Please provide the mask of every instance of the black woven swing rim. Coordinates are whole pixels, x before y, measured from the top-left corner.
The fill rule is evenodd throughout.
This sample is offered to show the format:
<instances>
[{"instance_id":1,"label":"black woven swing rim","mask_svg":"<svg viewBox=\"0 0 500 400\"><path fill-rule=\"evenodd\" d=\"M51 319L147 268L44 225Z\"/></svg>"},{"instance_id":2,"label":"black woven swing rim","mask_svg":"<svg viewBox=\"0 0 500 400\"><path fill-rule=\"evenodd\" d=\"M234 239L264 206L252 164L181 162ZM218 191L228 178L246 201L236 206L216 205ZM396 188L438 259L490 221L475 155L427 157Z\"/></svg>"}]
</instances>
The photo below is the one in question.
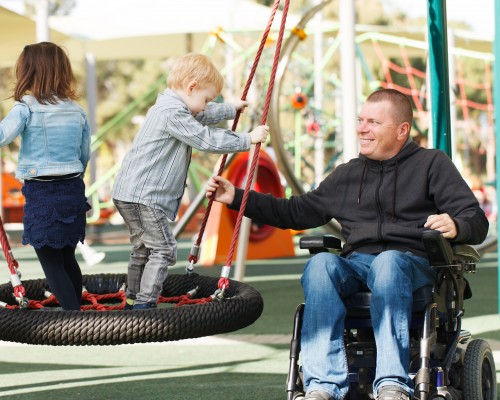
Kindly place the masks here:
<instances>
[{"instance_id":1,"label":"black woven swing rim","mask_svg":"<svg viewBox=\"0 0 500 400\"><path fill-rule=\"evenodd\" d=\"M263 300L259 292L247 284L232 280L223 300L205 303L147 310L79 311L56 311L44 312L39 310L21 309L0 309L0 340L31 344L40 344L57 346L78 345L110 345L170 341L227 333L244 328L257 320L263 311ZM219 278L201 276L197 274L185 275L169 274L162 291L162 296L168 297L181 296L198 286L197 298L209 297L216 291ZM126 274L101 274L97 275L84 275L83 282L89 293L101 294L118 292L126 281ZM34 300L44 300L43 293L48 287L46 279L23 281L27 297ZM11 305L16 304L13 295L12 285L8 283L0 285L0 300Z\"/></svg>"}]
</instances>

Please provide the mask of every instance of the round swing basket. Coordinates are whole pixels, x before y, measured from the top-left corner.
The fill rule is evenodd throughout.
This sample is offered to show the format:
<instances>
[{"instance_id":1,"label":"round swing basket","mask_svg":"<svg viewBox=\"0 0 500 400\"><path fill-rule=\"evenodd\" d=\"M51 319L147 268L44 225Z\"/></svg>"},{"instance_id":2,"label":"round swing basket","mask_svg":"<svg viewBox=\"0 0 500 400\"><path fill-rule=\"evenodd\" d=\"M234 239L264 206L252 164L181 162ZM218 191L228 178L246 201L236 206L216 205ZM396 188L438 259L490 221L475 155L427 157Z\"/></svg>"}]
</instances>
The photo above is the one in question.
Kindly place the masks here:
<instances>
[{"instance_id":1,"label":"round swing basket","mask_svg":"<svg viewBox=\"0 0 500 400\"><path fill-rule=\"evenodd\" d=\"M23 343L63 346L111 345L171 341L226 333L241 329L255 322L263 311L263 300L259 292L249 285L231 280L229 287L225 292L223 299L197 304L178 306L167 306L149 310L69 311L48 309L4 308L0 309L0 340ZM181 275L170 274L165 282L161 295L165 297L181 296L197 287L197 298L207 298L214 294L218 287L219 278L201 276L197 274ZM98 275L84 275L83 282L89 293L102 294L118 292L126 282L126 274L102 274ZM23 281L28 299L42 301L48 286L46 279ZM11 283L0 285L0 300L10 305L16 305Z\"/></svg>"}]
</instances>

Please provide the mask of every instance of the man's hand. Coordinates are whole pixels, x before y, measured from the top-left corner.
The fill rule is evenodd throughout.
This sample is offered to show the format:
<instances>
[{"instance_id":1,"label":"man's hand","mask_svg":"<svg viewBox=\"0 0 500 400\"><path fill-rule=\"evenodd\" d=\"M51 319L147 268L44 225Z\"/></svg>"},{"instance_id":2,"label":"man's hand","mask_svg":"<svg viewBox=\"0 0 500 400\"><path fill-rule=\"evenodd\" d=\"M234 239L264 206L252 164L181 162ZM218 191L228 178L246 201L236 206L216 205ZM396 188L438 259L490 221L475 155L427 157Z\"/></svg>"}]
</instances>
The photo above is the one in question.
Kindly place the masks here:
<instances>
[{"instance_id":1,"label":"man's hand","mask_svg":"<svg viewBox=\"0 0 500 400\"><path fill-rule=\"evenodd\" d=\"M454 239L457 235L457 229L454 221L448 214L444 213L445 214L440 214L432 215L428 216L427 220L424 226L426 228L439 231L443 234L444 237L448 239Z\"/></svg>"},{"instance_id":2,"label":"man's hand","mask_svg":"<svg viewBox=\"0 0 500 400\"><path fill-rule=\"evenodd\" d=\"M208 182L206 188L206 197L215 201L225 204L230 204L233 202L235 194L235 188L233 184L226 179L220 176L213 176Z\"/></svg>"}]
</instances>

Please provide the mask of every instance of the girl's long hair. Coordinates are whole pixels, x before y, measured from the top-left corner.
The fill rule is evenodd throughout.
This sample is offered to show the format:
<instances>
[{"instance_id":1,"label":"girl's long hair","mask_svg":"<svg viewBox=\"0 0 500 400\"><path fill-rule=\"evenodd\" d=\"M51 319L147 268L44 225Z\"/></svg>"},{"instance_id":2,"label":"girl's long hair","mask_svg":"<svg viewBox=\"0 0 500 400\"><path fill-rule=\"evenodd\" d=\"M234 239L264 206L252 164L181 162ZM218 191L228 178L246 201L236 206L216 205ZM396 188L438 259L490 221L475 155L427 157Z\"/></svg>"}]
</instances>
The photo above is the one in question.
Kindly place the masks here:
<instances>
[{"instance_id":1,"label":"girl's long hair","mask_svg":"<svg viewBox=\"0 0 500 400\"><path fill-rule=\"evenodd\" d=\"M51 42L42 42L25 46L15 65L15 73L17 81L15 85L13 98L17 101L22 101L22 97L28 92L36 98L39 103L44 104L55 104L60 100L75 100L79 97L76 92L76 80L72 70L71 64L66 53L62 48Z\"/></svg>"}]
</instances>

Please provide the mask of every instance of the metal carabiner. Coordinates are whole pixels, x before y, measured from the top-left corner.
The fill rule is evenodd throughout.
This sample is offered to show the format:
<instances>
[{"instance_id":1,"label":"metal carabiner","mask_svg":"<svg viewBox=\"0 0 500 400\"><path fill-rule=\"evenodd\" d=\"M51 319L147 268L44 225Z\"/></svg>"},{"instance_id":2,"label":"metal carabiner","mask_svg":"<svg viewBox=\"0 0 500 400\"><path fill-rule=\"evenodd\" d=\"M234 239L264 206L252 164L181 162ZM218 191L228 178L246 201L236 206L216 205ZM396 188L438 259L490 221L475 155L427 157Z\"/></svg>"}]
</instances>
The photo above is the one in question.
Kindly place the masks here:
<instances>
[{"instance_id":1,"label":"metal carabiner","mask_svg":"<svg viewBox=\"0 0 500 400\"><path fill-rule=\"evenodd\" d=\"M215 300L220 301L224 300L224 296L226 287L224 284L221 290L220 288L215 291L213 295L212 295Z\"/></svg>"},{"instance_id":2,"label":"metal carabiner","mask_svg":"<svg viewBox=\"0 0 500 400\"><path fill-rule=\"evenodd\" d=\"M23 308L27 308L28 306L29 300L26 298L21 294L19 294L19 297L16 297L16 301L18 302L20 307Z\"/></svg>"},{"instance_id":3,"label":"metal carabiner","mask_svg":"<svg viewBox=\"0 0 500 400\"><path fill-rule=\"evenodd\" d=\"M186 273L190 275L194 272L194 265L193 261L189 261L191 262L186 266Z\"/></svg>"}]
</instances>

